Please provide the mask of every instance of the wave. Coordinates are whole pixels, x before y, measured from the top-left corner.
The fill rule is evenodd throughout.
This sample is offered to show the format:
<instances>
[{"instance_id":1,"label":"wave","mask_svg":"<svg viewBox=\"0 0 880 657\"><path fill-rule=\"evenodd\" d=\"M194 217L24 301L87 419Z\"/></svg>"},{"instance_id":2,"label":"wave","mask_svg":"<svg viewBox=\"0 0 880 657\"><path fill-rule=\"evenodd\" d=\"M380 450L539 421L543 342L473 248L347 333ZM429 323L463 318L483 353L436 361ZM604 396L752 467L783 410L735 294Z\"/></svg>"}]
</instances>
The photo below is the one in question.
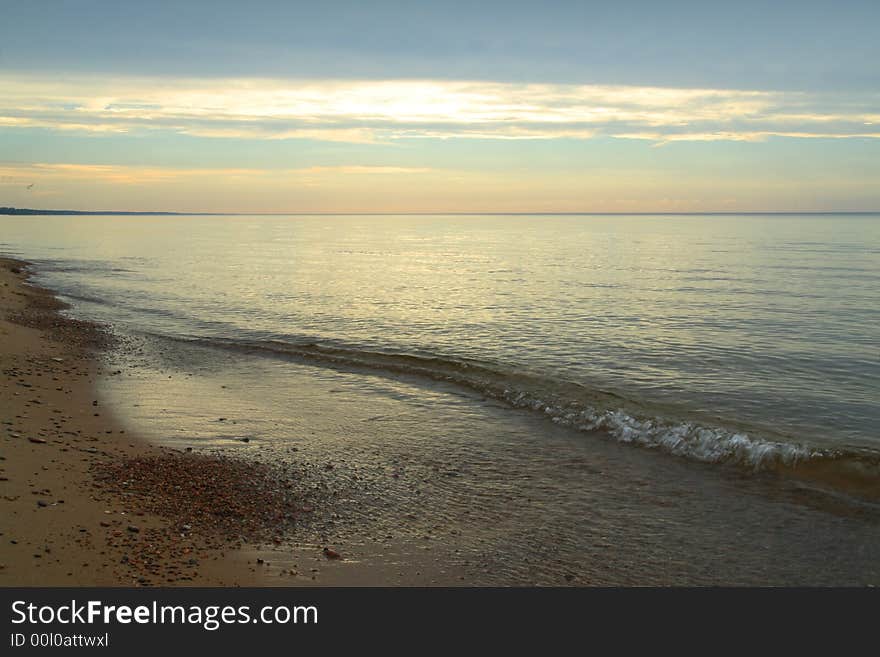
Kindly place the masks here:
<instances>
[{"instance_id":1,"label":"wave","mask_svg":"<svg viewBox=\"0 0 880 657\"><path fill-rule=\"evenodd\" d=\"M308 342L281 340L237 340L222 338L195 338L186 341L241 351L294 359L334 367L416 377L463 387L518 409L525 409L542 414L553 422L581 431L599 433L620 442L655 450L702 463L731 464L757 471L785 472L803 479L840 483L842 477L851 479L880 500L880 454L865 450L812 446L769 431L728 422L716 424L683 416L680 410L631 400L613 392L566 381L558 381L488 363L462 358L369 350Z\"/></svg>"},{"instance_id":2,"label":"wave","mask_svg":"<svg viewBox=\"0 0 880 657\"><path fill-rule=\"evenodd\" d=\"M113 306L113 304L105 299L104 298L84 293L65 291L60 291L57 295L65 299L82 302L86 302L92 304L102 306Z\"/></svg>"}]
</instances>

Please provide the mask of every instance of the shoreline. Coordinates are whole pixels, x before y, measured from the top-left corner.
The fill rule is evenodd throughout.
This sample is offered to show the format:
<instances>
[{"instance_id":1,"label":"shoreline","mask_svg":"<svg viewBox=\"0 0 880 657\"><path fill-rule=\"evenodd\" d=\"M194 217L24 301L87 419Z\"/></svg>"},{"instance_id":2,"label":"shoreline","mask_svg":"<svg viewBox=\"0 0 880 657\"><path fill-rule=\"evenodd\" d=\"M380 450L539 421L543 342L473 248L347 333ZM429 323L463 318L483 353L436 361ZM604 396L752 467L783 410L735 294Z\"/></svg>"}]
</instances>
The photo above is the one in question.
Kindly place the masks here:
<instances>
[{"instance_id":1,"label":"shoreline","mask_svg":"<svg viewBox=\"0 0 880 657\"><path fill-rule=\"evenodd\" d=\"M262 574L245 560L236 545L214 531L177 532L172 521L158 513L142 510L137 502L104 490L95 473L111 466L120 467L134 459L176 459L181 451L153 445L127 430L111 411L98 404L95 381L103 372L100 353L109 346L108 337L98 325L61 316L63 305L51 291L28 283L28 263L0 257L0 363L2 367L0 421L0 499L3 520L0 532L0 586L131 586L135 585L264 586Z\"/></svg>"},{"instance_id":2,"label":"shoreline","mask_svg":"<svg viewBox=\"0 0 880 657\"><path fill-rule=\"evenodd\" d=\"M111 336L98 325L59 314L65 305L49 290L28 283L28 263L0 258L0 506L0 586L557 586L758 583L863 583L875 580L870 560L875 526L870 509L835 509L826 497L775 485L775 472L764 477L718 476L686 462L600 440L585 453L579 437L528 413L497 412L478 403L481 418L468 426L487 431L476 453L469 432L452 432L441 446L429 426L461 417L457 400L425 412L390 395L379 405L371 393L348 387L345 374L318 377L285 369L285 391L274 405L258 403L266 394L250 361L238 367L226 362L222 378L189 366L187 352L141 349L136 336ZM273 429L281 440L262 440L260 424L244 424L226 435L227 419L270 419L277 402L298 403L288 422ZM403 433L391 426L385 447L356 439L379 430L363 423L402 416L402 412L426 413L424 422L403 419ZM664 536L693 542L692 561L658 560L671 543ZM550 479L536 481L529 446L543 446L548 433L554 449L543 452ZM184 415L174 415L175 406L194 413L200 431L172 439ZM770 521L786 529L772 558L765 552L764 531ZM839 546L848 545L852 558L838 564ZM740 566L720 567L735 553ZM760 563L762 576L742 566ZM804 564L796 577L788 564ZM346 421L334 419L343 404ZM507 453L513 435L519 448ZM481 468L482 452L493 457ZM702 530L690 532L697 518Z\"/></svg>"},{"instance_id":3,"label":"shoreline","mask_svg":"<svg viewBox=\"0 0 880 657\"><path fill-rule=\"evenodd\" d=\"M98 398L98 379L120 373L104 362L115 340L98 324L61 315L66 306L52 291L29 282L31 263L0 255L0 496L0 586L188 586L193 587L362 586L459 586L468 584L463 573L404 541L388 540L373 545L363 536L356 547L347 543L340 553L332 542L319 542L315 535L293 533L298 518L311 516L311 502L271 465L206 449L158 444L132 430Z\"/></svg>"}]
</instances>

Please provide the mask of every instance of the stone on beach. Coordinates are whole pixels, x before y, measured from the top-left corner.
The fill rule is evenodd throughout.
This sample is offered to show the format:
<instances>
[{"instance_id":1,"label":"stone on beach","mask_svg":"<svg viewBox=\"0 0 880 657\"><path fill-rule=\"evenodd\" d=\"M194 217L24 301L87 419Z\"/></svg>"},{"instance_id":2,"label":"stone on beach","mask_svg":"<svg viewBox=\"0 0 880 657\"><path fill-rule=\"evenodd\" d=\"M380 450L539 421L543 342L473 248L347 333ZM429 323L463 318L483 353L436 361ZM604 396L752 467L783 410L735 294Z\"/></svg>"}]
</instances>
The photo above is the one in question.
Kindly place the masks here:
<instances>
[{"instance_id":1,"label":"stone on beach","mask_svg":"<svg viewBox=\"0 0 880 657\"><path fill-rule=\"evenodd\" d=\"M176 526L189 533L195 527L237 540L242 537L255 541L273 539L298 509L289 490L283 486L270 466L221 456L180 453L161 456L139 457L116 462L96 464L93 472L105 492L122 496L134 510L150 513L174 520Z\"/></svg>"},{"instance_id":2,"label":"stone on beach","mask_svg":"<svg viewBox=\"0 0 880 657\"><path fill-rule=\"evenodd\" d=\"M328 547L323 547L323 553L326 558L330 560L338 560L342 558L340 554L336 551Z\"/></svg>"}]
</instances>

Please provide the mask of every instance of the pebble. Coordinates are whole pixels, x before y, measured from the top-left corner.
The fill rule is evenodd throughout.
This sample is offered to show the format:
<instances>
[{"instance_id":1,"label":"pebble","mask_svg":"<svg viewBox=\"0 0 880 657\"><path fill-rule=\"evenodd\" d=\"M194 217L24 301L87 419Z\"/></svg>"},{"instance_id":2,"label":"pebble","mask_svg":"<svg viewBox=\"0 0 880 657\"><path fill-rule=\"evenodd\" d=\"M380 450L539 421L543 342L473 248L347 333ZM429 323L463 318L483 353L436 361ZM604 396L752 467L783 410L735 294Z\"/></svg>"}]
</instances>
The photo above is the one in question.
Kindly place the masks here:
<instances>
[{"instance_id":1,"label":"pebble","mask_svg":"<svg viewBox=\"0 0 880 657\"><path fill-rule=\"evenodd\" d=\"M340 554L336 551L328 547L323 547L323 553L326 558L332 560L337 560L342 558Z\"/></svg>"}]
</instances>

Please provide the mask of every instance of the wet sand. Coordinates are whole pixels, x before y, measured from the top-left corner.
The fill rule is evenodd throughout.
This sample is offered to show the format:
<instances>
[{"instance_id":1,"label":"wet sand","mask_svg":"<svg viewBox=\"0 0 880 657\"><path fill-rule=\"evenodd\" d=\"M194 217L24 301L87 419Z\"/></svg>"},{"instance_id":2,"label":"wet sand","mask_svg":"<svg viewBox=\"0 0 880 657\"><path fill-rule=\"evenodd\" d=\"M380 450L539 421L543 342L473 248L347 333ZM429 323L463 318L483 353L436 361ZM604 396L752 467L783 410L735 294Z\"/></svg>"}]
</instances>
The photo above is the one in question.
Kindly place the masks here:
<instances>
[{"instance_id":1,"label":"wet sand","mask_svg":"<svg viewBox=\"0 0 880 657\"><path fill-rule=\"evenodd\" d=\"M0 586L330 586L464 584L464 577L443 567L430 553L413 560L411 551L386 540L381 550L362 550L358 556L329 544L290 542L296 522L313 511L288 474L255 461L155 444L129 431L113 412L98 401L98 378L117 375L105 357L115 341L102 327L58 314L65 307L50 291L28 283L27 263L0 257L0 518Z\"/></svg>"},{"instance_id":2,"label":"wet sand","mask_svg":"<svg viewBox=\"0 0 880 657\"><path fill-rule=\"evenodd\" d=\"M125 467L131 458L150 459L164 467L188 455L151 445L126 431L112 413L98 403L94 385L103 368L100 356L109 339L98 326L60 316L61 303L48 291L28 284L25 263L0 258L0 496L0 586L183 585L217 586L260 585L262 576L247 560L232 557L233 544L225 533L206 527L183 531L155 504L152 512L143 510L139 501L112 490L99 474ZM168 491L154 500L168 498Z\"/></svg>"}]
</instances>

